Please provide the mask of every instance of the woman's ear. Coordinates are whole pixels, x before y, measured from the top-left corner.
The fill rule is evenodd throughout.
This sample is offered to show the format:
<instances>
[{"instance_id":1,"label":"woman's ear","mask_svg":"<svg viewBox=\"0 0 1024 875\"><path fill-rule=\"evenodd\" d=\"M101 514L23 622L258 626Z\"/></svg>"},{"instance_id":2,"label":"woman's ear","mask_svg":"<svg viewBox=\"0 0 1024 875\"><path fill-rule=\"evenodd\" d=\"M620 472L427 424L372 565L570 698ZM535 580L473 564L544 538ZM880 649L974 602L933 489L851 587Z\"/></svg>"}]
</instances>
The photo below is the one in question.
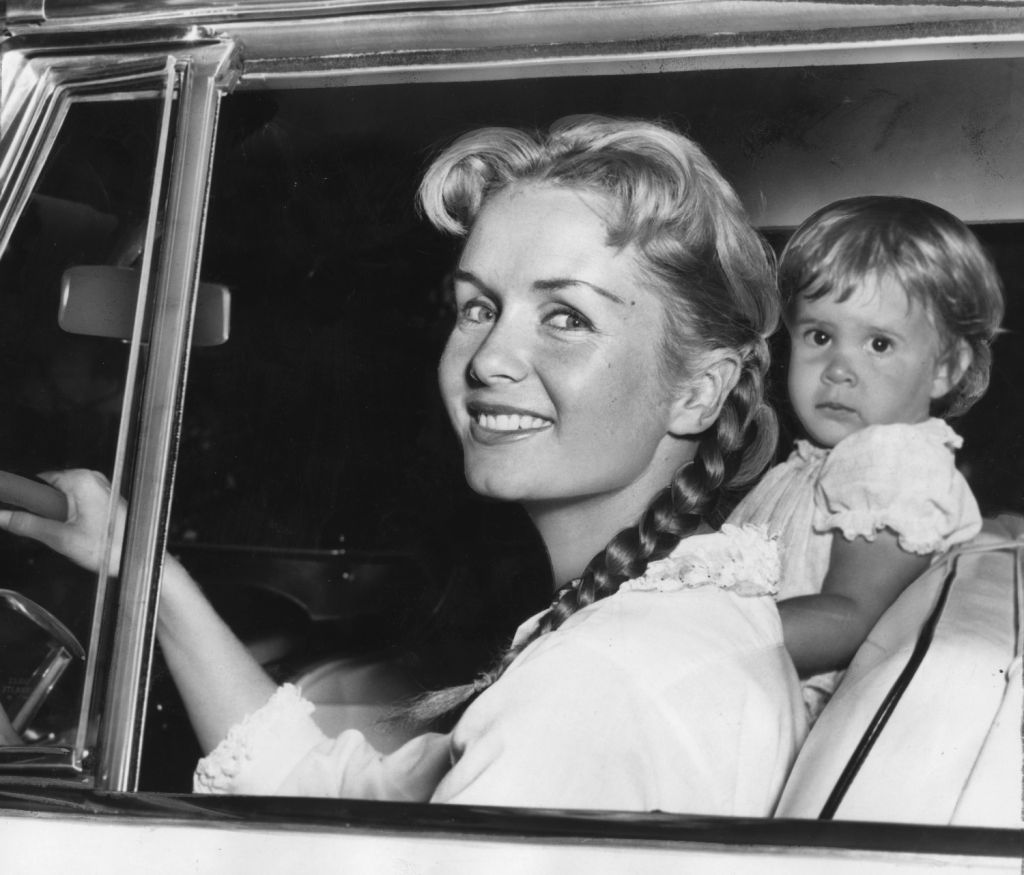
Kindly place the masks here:
<instances>
[{"instance_id":1,"label":"woman's ear","mask_svg":"<svg viewBox=\"0 0 1024 875\"><path fill-rule=\"evenodd\" d=\"M934 400L944 397L957 385L973 362L973 353L968 343L962 339L958 339L955 346L939 359L936 365L930 397Z\"/></svg>"},{"instance_id":2,"label":"woman's ear","mask_svg":"<svg viewBox=\"0 0 1024 875\"><path fill-rule=\"evenodd\" d=\"M732 351L716 352L697 374L680 387L671 409L669 433L677 437L689 436L703 432L717 420L724 402L738 382L742 367L740 356Z\"/></svg>"}]
</instances>

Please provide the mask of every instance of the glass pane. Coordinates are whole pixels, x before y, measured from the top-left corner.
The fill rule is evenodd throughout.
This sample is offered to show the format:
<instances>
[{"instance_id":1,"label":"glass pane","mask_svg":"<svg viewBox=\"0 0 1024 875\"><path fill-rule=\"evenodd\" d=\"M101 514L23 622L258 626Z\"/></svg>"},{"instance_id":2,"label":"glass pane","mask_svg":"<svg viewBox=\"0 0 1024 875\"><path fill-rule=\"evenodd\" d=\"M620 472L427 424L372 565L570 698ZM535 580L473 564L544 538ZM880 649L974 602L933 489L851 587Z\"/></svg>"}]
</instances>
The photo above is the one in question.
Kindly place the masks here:
<instances>
[{"instance_id":1,"label":"glass pane","mask_svg":"<svg viewBox=\"0 0 1024 875\"><path fill-rule=\"evenodd\" d=\"M67 468L91 468L110 474L114 464L131 330L161 122L161 102L150 98L105 102L73 102L38 183L0 261L0 299L5 317L0 323L0 349L6 377L0 384L0 469L33 480L39 472ZM0 600L0 699L22 741L34 746L70 746L77 728L87 660L95 645L90 639L97 585L96 578L34 542L1 534L0 571L7 596Z\"/></svg>"}]
</instances>

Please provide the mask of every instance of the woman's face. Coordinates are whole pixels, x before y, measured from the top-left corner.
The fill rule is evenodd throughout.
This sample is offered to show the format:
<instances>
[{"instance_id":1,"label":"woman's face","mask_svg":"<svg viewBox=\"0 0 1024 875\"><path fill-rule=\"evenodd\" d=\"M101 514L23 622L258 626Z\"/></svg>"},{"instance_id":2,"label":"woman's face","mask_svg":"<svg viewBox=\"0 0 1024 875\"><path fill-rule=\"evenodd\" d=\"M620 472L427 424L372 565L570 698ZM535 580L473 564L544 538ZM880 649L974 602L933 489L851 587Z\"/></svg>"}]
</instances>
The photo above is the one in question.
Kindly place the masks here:
<instances>
[{"instance_id":1,"label":"woman's face","mask_svg":"<svg viewBox=\"0 0 1024 875\"><path fill-rule=\"evenodd\" d=\"M618 249L606 246L605 203L600 196L537 184L511 188L492 197L480 213L467 240L455 274L457 318L439 367L440 384L450 417L464 448L465 473L471 487L483 495L526 503L573 501L582 498L631 495L645 502L670 480L673 471L693 454L689 443L669 436L673 391L659 371L659 350L663 334L663 306L656 293L644 287L632 248Z\"/></svg>"}]
</instances>

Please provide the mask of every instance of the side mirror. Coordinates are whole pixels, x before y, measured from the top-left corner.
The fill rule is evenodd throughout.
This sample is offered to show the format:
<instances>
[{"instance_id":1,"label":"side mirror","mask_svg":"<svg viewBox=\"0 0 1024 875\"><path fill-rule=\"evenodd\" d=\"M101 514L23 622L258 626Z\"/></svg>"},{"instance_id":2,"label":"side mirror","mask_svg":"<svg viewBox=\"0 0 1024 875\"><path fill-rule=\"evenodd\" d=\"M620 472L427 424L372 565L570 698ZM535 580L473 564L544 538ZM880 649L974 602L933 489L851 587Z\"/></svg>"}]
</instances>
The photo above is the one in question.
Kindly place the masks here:
<instances>
[{"instance_id":1,"label":"side mirror","mask_svg":"<svg viewBox=\"0 0 1024 875\"><path fill-rule=\"evenodd\" d=\"M70 333L127 340L131 337L140 280L140 272L132 268L103 265L87 266L79 265L65 270L62 277L58 322L61 328ZM228 341L230 326L230 290L222 284L201 282L199 286L193 330L193 345L198 346L216 346Z\"/></svg>"}]
</instances>

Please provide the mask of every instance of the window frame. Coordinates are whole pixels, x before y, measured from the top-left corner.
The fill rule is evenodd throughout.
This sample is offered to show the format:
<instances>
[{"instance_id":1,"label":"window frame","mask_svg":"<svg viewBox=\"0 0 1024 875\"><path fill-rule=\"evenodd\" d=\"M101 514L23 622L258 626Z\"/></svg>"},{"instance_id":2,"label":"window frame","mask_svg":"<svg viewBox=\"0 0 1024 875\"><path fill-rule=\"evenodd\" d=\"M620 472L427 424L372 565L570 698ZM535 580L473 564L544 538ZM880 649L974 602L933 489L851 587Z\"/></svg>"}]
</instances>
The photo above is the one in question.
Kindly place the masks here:
<instances>
[{"instance_id":1,"label":"window frame","mask_svg":"<svg viewBox=\"0 0 1024 875\"><path fill-rule=\"evenodd\" d=\"M119 99L130 93L163 95L163 123L146 234L140 301L149 300L136 314L113 480L114 494L120 494L120 472L133 470L132 482L124 485L133 499L128 509L120 577L112 587L101 573L91 637L94 644L87 671L76 745L68 762L61 756L20 769L16 762L0 768L26 772L40 781L71 780L106 790L132 790L136 787L149 671L152 659L159 572L162 562L174 445L180 413L182 380L192 319L211 153L219 98L225 79L233 76L234 44L186 35L184 39L133 46L123 54L96 45L37 46L35 40L9 40L3 47L4 114L1 132L0 243L5 243L33 188L73 100ZM150 341L145 367L140 364L144 320ZM159 212L166 230L157 245L156 225ZM95 750L87 750L86 739L98 729ZM169 124L172 96L177 104L173 132ZM129 447L129 434L137 429L136 446ZM170 181L166 195L161 192L165 175Z\"/></svg>"},{"instance_id":2,"label":"window frame","mask_svg":"<svg viewBox=\"0 0 1024 875\"><path fill-rule=\"evenodd\" d=\"M70 790L0 777L0 807L177 824L246 822L243 829L363 832L400 836L550 842L606 840L616 847L784 854L809 848L824 854L862 851L906 862L908 868L937 859L970 865L984 859L995 865L1020 857L1020 834L1013 830L860 823L690 817L606 812L536 812L511 809L294 799L208 799L170 794L134 793L158 588L185 371L219 96L231 91L277 87L337 86L681 70L1024 56L1024 19L988 3L959 13L938 3L933 21L877 15L853 3L845 20L831 27L816 9L801 23L780 3L770 3L786 25L775 30L738 27L730 33L697 30L701 22L689 3L631 4L642 11L628 21L629 3L487 4L480 8L407 2L390 11L377 4L335 2L324 15L310 13L314 4L296 4L293 12L271 20L260 2L224 22L208 4L194 4L190 14L208 30L147 31L174 20L168 3L145 15L127 16L120 31L98 10L103 4L85 4L79 17L62 19L59 3L51 28L7 41L4 72L28 60L42 67L62 63L60 54L46 54L58 46L93 67L170 58L182 84L168 208L173 219L158 265L152 365L146 377L135 480L125 548L124 593L115 626L114 672L108 683L100 765L94 789ZM576 15L574 38L559 43L548 35L566 33ZM11 30L17 34L32 24L30 14ZM710 3L727 20L729 3ZM4 155L25 149L10 145L3 132Z\"/></svg>"}]
</instances>

